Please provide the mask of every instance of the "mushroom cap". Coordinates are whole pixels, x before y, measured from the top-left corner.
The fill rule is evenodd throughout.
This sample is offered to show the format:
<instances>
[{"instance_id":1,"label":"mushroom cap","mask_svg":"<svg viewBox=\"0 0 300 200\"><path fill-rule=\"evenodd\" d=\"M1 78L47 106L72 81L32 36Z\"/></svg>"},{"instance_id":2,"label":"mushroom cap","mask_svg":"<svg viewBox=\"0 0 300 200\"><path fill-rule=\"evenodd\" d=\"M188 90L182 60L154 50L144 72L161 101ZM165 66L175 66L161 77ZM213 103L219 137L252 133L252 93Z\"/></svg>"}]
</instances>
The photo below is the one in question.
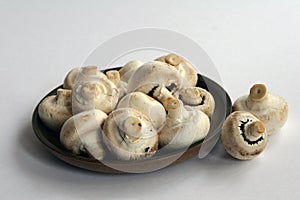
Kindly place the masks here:
<instances>
[{"instance_id":1,"label":"mushroom cap","mask_svg":"<svg viewBox=\"0 0 300 200\"><path fill-rule=\"evenodd\" d=\"M207 115L198 109L188 106L184 106L181 100L177 99L170 99L168 103L165 104L165 107L168 113L167 115L166 124L163 128L159 133L159 142L160 146L170 149L174 149L187 148L192 144L201 140L205 138L209 131L210 125L210 121Z\"/></svg>"},{"instance_id":2,"label":"mushroom cap","mask_svg":"<svg viewBox=\"0 0 300 200\"><path fill-rule=\"evenodd\" d=\"M49 128L54 131L58 132L61 128L63 124L66 120L72 116L71 95L71 90L62 89L58 89L57 94L58 95L52 95L45 98L40 104L38 108L38 110L39 116L44 124Z\"/></svg>"},{"instance_id":3,"label":"mushroom cap","mask_svg":"<svg viewBox=\"0 0 300 200\"><path fill-rule=\"evenodd\" d=\"M117 110L119 108L133 108L139 111L148 117L151 121L155 129L159 130L164 126L166 119L166 112L162 104L157 101L151 97L141 92L132 92L123 97L119 102L117 106Z\"/></svg>"},{"instance_id":4,"label":"mushroom cap","mask_svg":"<svg viewBox=\"0 0 300 200\"><path fill-rule=\"evenodd\" d=\"M180 90L179 94L179 98L183 101L184 104L194 107L196 107L202 111L210 117L212 117L215 107L215 102L213 97L211 94L211 93L204 89L199 87L187 87L189 88L184 88Z\"/></svg>"},{"instance_id":5,"label":"mushroom cap","mask_svg":"<svg viewBox=\"0 0 300 200\"><path fill-rule=\"evenodd\" d=\"M139 60L133 60L131 61L130 61L123 66L119 71L121 79L123 82L127 83L130 78L135 72L138 68L144 64L145 63Z\"/></svg>"},{"instance_id":6,"label":"mushroom cap","mask_svg":"<svg viewBox=\"0 0 300 200\"><path fill-rule=\"evenodd\" d=\"M110 70L106 72L106 74L107 78L115 84L118 90L119 95L119 99L120 99L124 96L126 95L127 91L127 83L121 80L120 77L120 72L116 70Z\"/></svg>"},{"instance_id":7,"label":"mushroom cap","mask_svg":"<svg viewBox=\"0 0 300 200\"><path fill-rule=\"evenodd\" d=\"M266 146L267 142L267 136L266 129L262 121L261 121L255 116L249 112L243 111L236 111L229 115L225 121L222 128L221 138L225 148L228 153L233 157L242 160L247 160L252 159L256 157L263 151Z\"/></svg>"},{"instance_id":8,"label":"mushroom cap","mask_svg":"<svg viewBox=\"0 0 300 200\"><path fill-rule=\"evenodd\" d=\"M151 61L146 63L139 67L131 77L128 82L127 92L131 92L135 91L139 88L150 84L162 84L166 86L167 87L171 86L177 88L181 88L189 86L189 85L188 81L184 79L182 75L175 69L171 66L166 63L157 61Z\"/></svg>"},{"instance_id":9,"label":"mushroom cap","mask_svg":"<svg viewBox=\"0 0 300 200\"><path fill-rule=\"evenodd\" d=\"M68 89L72 89L74 82L78 74L81 69L80 67L76 67L69 71L64 80L63 87L63 88Z\"/></svg>"},{"instance_id":10,"label":"mushroom cap","mask_svg":"<svg viewBox=\"0 0 300 200\"><path fill-rule=\"evenodd\" d=\"M156 129L153 126L150 120L147 116L136 110L132 108L122 108L115 110L109 115L103 126L103 139L109 150L120 159L125 160L135 160L147 158L152 156L157 151L158 145L158 137Z\"/></svg>"},{"instance_id":11,"label":"mushroom cap","mask_svg":"<svg viewBox=\"0 0 300 200\"><path fill-rule=\"evenodd\" d=\"M264 124L269 135L274 133L278 131L282 127L283 127L287 120L288 114L288 105L286 101L282 97L268 93L266 91L266 87L261 84L255 84L251 89L249 95L242 96L235 101L233 105L233 111L246 111L250 112L259 118Z\"/></svg>"},{"instance_id":12,"label":"mushroom cap","mask_svg":"<svg viewBox=\"0 0 300 200\"><path fill-rule=\"evenodd\" d=\"M87 110L95 109L99 109L103 111L108 114L114 109L117 103L119 98L119 94L118 89L114 83L109 80L106 76L91 76L90 79L86 76L82 79L78 78L80 81L74 85L73 89L72 98L72 103L73 113L78 113Z\"/></svg>"},{"instance_id":13,"label":"mushroom cap","mask_svg":"<svg viewBox=\"0 0 300 200\"><path fill-rule=\"evenodd\" d=\"M64 80L63 87L63 88L68 89L73 89L75 82L80 81L77 79L81 78L82 79L87 76L88 76L90 80L90 76L94 75L95 76L101 77L105 76L102 72L98 71L97 67L95 66L88 66L84 67L79 67L73 68L73 69L69 71Z\"/></svg>"},{"instance_id":14,"label":"mushroom cap","mask_svg":"<svg viewBox=\"0 0 300 200\"><path fill-rule=\"evenodd\" d=\"M193 66L189 61L182 57L173 53L154 59L157 61L159 61L167 63L175 68L190 84L190 86L196 86L198 77L197 74L197 72Z\"/></svg>"},{"instance_id":15,"label":"mushroom cap","mask_svg":"<svg viewBox=\"0 0 300 200\"><path fill-rule=\"evenodd\" d=\"M104 149L103 151L101 132L102 132L101 127L107 117L107 116L103 111L99 110L88 110L74 115L65 122L61 130L60 135L60 141L63 146L67 149L72 151L73 153L78 154L81 152L87 152L89 155L98 160L102 160L105 155Z\"/></svg>"}]
</instances>

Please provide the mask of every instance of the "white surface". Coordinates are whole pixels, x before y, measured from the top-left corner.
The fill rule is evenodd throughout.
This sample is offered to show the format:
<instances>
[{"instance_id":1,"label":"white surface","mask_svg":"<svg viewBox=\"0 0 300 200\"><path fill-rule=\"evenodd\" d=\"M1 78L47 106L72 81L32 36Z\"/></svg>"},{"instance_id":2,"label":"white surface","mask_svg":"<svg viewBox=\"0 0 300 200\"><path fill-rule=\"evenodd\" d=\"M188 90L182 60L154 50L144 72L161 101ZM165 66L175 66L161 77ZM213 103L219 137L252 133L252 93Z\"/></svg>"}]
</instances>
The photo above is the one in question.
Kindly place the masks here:
<instances>
[{"instance_id":1,"label":"white surface","mask_svg":"<svg viewBox=\"0 0 300 200\"><path fill-rule=\"evenodd\" d=\"M1 132L0 193L1 199L67 199L150 199L233 199L300 199L300 162L299 158L300 146L300 135L297 129L300 107L299 81L300 49L300 1L218 1L134 1L130 3L110 1L53 1L49 2L33 1L8 1L0 0L0 51L1 65L0 70L1 104ZM31 127L31 113L41 97L60 83L69 69L82 63L92 49L105 40L121 32L145 26L171 29L187 35L201 45L212 59L221 74L224 86L234 100L240 95L247 93L250 86L256 82L265 82L271 91L284 97L290 105L290 112L288 122L281 132L271 137L264 153L257 159L246 162L240 162L230 158L224 151L220 142L210 155L202 160L195 158L175 166L164 169L154 173L137 175L109 175L85 171L65 164L47 152L35 137Z\"/></svg>"}]
</instances>

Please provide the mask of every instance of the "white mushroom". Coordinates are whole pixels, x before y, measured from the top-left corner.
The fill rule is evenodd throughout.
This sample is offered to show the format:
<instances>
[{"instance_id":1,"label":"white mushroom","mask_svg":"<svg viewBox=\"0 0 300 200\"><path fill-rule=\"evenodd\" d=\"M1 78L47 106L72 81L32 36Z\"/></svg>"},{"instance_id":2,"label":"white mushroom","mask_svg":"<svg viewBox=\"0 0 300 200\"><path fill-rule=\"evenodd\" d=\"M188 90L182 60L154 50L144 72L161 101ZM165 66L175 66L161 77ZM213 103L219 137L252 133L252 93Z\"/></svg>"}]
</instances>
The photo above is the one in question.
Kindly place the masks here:
<instances>
[{"instance_id":1,"label":"white mushroom","mask_svg":"<svg viewBox=\"0 0 300 200\"><path fill-rule=\"evenodd\" d=\"M119 71L121 79L123 82L127 83L130 78L135 72L138 68L144 64L142 61L137 60L133 60L131 61L130 61L123 66Z\"/></svg>"},{"instance_id":2,"label":"white mushroom","mask_svg":"<svg viewBox=\"0 0 300 200\"><path fill-rule=\"evenodd\" d=\"M138 88L149 85L154 84L163 84L167 87L172 88L172 90L178 90L181 88L186 87L189 85L180 74L177 70L173 67L163 62L156 61L152 61L146 63L139 67L131 77L128 82L128 85L127 90L129 93L135 91L139 91Z\"/></svg>"},{"instance_id":3,"label":"white mushroom","mask_svg":"<svg viewBox=\"0 0 300 200\"><path fill-rule=\"evenodd\" d=\"M109 80L115 84L118 90L119 94L119 99L123 97L127 92L127 83L121 80L120 77L120 72L116 70L110 70L106 72L106 75Z\"/></svg>"},{"instance_id":4,"label":"white mushroom","mask_svg":"<svg viewBox=\"0 0 300 200\"><path fill-rule=\"evenodd\" d=\"M79 78L83 79L84 78L83 74L89 74L90 71L92 75L95 73L95 70L93 70L98 68L95 66L87 66L85 67L78 67L74 68L69 72L68 73L64 80L63 88L68 89L73 89L73 87L75 83L75 81L78 81L78 77ZM96 71L96 76L101 77L105 76L102 72L98 71Z\"/></svg>"},{"instance_id":5,"label":"white mushroom","mask_svg":"<svg viewBox=\"0 0 300 200\"><path fill-rule=\"evenodd\" d=\"M213 97L211 94L211 93L204 89L199 87L187 87L189 88L184 88L179 91L179 97L183 102L185 104L194 107L196 107L202 111L206 114L211 118L214 111L215 106L215 102Z\"/></svg>"},{"instance_id":6,"label":"white mushroom","mask_svg":"<svg viewBox=\"0 0 300 200\"><path fill-rule=\"evenodd\" d=\"M52 95L45 98L40 104L38 108L38 110L39 116L45 125L52 130L57 131L59 131L61 127L66 120L72 116L71 95L71 90L62 89L58 89L57 91L57 95Z\"/></svg>"},{"instance_id":7,"label":"white mushroom","mask_svg":"<svg viewBox=\"0 0 300 200\"><path fill-rule=\"evenodd\" d=\"M191 63L187 60L182 57L172 53L165 56L160 57L154 60L167 63L172 66L189 82L191 87L194 86L196 86L198 77L197 78L197 73L195 69Z\"/></svg>"},{"instance_id":8,"label":"white mushroom","mask_svg":"<svg viewBox=\"0 0 300 200\"><path fill-rule=\"evenodd\" d=\"M262 121L249 112L243 111L237 111L229 115L223 124L221 136L222 142L226 150L229 154L235 158L242 160L247 160L252 159L259 155L263 151L266 146L267 142L267 135L265 127Z\"/></svg>"},{"instance_id":9,"label":"white mushroom","mask_svg":"<svg viewBox=\"0 0 300 200\"><path fill-rule=\"evenodd\" d=\"M99 110L89 110L77 114L68 119L64 124L61 130L60 135L60 141L64 147L71 151L75 154L79 154L81 152L86 152L92 157L98 160L102 160L105 156L105 152L102 145L101 126L104 122L107 116L103 111Z\"/></svg>"},{"instance_id":10,"label":"white mushroom","mask_svg":"<svg viewBox=\"0 0 300 200\"><path fill-rule=\"evenodd\" d=\"M203 112L197 108L192 107L183 105L182 101L172 96L170 92L164 87L160 85L153 93L153 96L159 100L164 106L167 112L166 124L163 128L159 133L159 143L161 147L165 146L169 149L174 149L185 148L198 141L205 138L209 131L210 125L210 121L207 115Z\"/></svg>"},{"instance_id":11,"label":"white mushroom","mask_svg":"<svg viewBox=\"0 0 300 200\"><path fill-rule=\"evenodd\" d=\"M79 80L75 84L72 91L72 103L73 113L78 113L86 110L95 109L99 109L103 111L108 114L114 109L118 101L119 95L118 89L113 82L109 80L106 76L99 76L98 73L97 67L87 69L82 71L82 75L77 78Z\"/></svg>"},{"instance_id":12,"label":"white mushroom","mask_svg":"<svg viewBox=\"0 0 300 200\"><path fill-rule=\"evenodd\" d=\"M234 102L233 109L235 111L248 111L252 113L258 117L264 124L268 134L271 134L278 131L285 123L287 121L288 113L288 105L286 101L282 98L276 95L270 94L267 91L267 87L263 84L255 84L250 90L250 94L239 98Z\"/></svg>"},{"instance_id":13,"label":"white mushroom","mask_svg":"<svg viewBox=\"0 0 300 200\"><path fill-rule=\"evenodd\" d=\"M123 108L112 111L108 117L104 124L103 129L103 138L105 143L110 151L120 159L125 160L135 160L147 158L152 156L157 151L158 145L158 136L156 130L153 126L149 118L140 112L132 108Z\"/></svg>"},{"instance_id":14,"label":"white mushroom","mask_svg":"<svg viewBox=\"0 0 300 200\"><path fill-rule=\"evenodd\" d=\"M151 121L155 129L159 130L163 127L166 120L166 112L164 108L161 103L160 103L151 97L143 93L139 92L133 92L129 94L128 94L122 98L119 102L117 106L117 110L119 108L133 108L139 111L148 117Z\"/></svg>"}]
</instances>

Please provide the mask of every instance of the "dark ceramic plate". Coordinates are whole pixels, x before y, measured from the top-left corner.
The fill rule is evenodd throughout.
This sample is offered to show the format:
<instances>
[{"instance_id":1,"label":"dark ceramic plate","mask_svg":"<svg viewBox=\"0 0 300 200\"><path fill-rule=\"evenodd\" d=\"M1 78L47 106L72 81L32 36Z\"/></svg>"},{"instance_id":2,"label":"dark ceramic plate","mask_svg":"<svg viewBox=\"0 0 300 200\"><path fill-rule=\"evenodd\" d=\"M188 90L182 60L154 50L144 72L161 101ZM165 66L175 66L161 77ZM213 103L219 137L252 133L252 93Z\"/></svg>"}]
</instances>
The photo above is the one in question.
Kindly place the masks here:
<instances>
[{"instance_id":1,"label":"dark ceramic plate","mask_svg":"<svg viewBox=\"0 0 300 200\"><path fill-rule=\"evenodd\" d=\"M204 76L198 75L198 81L197 86L207 89L213 96L215 100L215 111L212 117L210 130L206 139L193 144L187 149L185 151L179 150L171 152L159 152L152 157L144 160L132 161L123 161L110 158L109 160L105 160L103 163L93 159L84 154L80 155L76 155L67 150L60 144L58 132L53 132L44 125L38 115L38 104L34 111L32 119L32 126L37 137L48 150L60 159L72 165L89 170L94 171L108 173L142 172L147 172L162 168L171 164L176 164L195 156L201 151L209 151L215 144L220 134L222 125L225 118L227 116L231 113L231 108L232 104L230 98L224 89L214 81ZM44 98L50 95L56 94L57 89L63 86L59 86L46 95Z\"/></svg>"}]
</instances>

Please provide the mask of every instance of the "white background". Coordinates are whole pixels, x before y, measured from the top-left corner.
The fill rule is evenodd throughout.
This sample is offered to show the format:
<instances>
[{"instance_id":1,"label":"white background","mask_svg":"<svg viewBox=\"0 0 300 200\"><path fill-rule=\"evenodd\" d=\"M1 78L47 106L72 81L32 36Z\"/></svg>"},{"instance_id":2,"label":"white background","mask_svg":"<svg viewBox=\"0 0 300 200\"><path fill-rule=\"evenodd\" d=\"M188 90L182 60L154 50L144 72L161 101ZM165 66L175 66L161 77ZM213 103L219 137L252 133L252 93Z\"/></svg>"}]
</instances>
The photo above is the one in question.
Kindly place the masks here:
<instances>
[{"instance_id":1,"label":"white background","mask_svg":"<svg viewBox=\"0 0 300 200\"><path fill-rule=\"evenodd\" d=\"M300 161L299 157L300 147L300 134L297 128L300 109L299 79L300 51L300 1L274 1L268 0L235 1L231 0L189 1L72 1L11 1L0 0L0 85L1 89L0 108L1 126L0 137L0 199L184 199L300 199ZM35 137L31 127L31 117L34 107L46 93L61 83L65 74L73 67L80 65L92 50L100 43L119 33L142 27L154 27L170 29L186 35L203 47L215 64L222 78L224 87L229 93L232 100L247 93L251 85L258 82L266 83L271 92L282 96L288 101L290 110L288 122L280 132L270 137L267 147L261 156L251 161L243 162L232 159L224 151L222 144L218 143L209 156L202 160L194 158L180 164L150 174L120 175L113 175L90 172L67 165L50 154Z\"/></svg>"}]
</instances>

